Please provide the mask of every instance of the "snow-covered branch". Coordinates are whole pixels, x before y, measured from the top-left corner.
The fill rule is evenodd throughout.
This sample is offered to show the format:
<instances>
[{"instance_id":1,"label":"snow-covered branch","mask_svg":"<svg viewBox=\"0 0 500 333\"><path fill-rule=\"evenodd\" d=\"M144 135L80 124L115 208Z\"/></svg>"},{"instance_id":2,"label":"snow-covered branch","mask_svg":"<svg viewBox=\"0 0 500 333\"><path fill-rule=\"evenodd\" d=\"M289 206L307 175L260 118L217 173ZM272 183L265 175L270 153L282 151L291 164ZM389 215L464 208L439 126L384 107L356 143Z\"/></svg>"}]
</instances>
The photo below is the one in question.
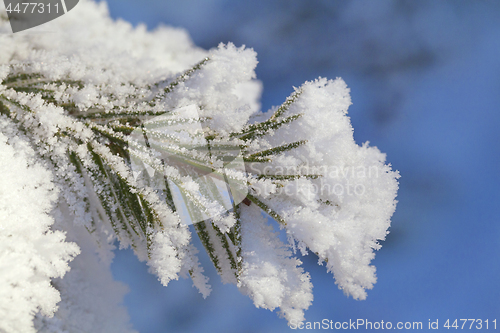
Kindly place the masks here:
<instances>
[{"instance_id":1,"label":"snow-covered branch","mask_svg":"<svg viewBox=\"0 0 500 333\"><path fill-rule=\"evenodd\" d=\"M340 289L357 299L364 299L376 280L375 269L370 263L379 244L385 238L396 203L398 173L385 163L385 155L367 143L357 146L347 112L351 102L348 88L342 79L329 80L322 78L302 84L278 107L268 112L260 111L259 99L261 87L255 76L256 52L230 43L208 51L194 47L185 31L166 27L150 32L141 26L133 28L128 23L110 20L105 4L82 0L77 9L50 23L59 38L43 34L32 35L0 34L0 239L1 274L0 329L10 332L34 331L32 320L37 312L36 326L39 331L69 330L87 313L95 311L93 331L128 331L126 316L118 304L124 288L110 279L109 268L115 241L123 248L131 246L141 261L145 260L163 284L188 274L205 298L211 290L199 264L188 224L192 225L224 282L234 283L260 307L276 309L289 321L301 321L313 298L309 274L303 270L295 252L313 251L332 273ZM276 220L289 236L289 244L282 243L269 227L267 217ZM78 293L96 295L92 301ZM0 32L8 29L6 22L0 24ZM113 308L102 315L102 307ZM87 268L95 274L82 274Z\"/></svg>"}]
</instances>

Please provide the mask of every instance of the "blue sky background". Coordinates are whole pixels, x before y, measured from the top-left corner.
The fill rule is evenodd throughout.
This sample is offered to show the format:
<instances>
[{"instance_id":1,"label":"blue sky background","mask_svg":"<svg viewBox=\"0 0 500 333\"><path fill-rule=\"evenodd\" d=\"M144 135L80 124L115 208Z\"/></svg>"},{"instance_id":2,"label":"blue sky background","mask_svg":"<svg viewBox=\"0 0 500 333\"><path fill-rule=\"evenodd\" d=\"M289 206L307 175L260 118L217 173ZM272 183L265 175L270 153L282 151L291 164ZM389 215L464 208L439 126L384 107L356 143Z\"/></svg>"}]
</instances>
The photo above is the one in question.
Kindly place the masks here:
<instances>
[{"instance_id":1,"label":"blue sky background","mask_svg":"<svg viewBox=\"0 0 500 333\"><path fill-rule=\"evenodd\" d=\"M186 28L196 45L207 49L228 41L254 48L258 54L257 76L264 83L263 110L282 103L297 85L320 76L329 78L342 77L350 87L353 103L349 110L357 144L368 141L387 154L387 159L401 174L398 206L392 221L391 231L373 263L377 268L378 282L365 301L355 301L338 290L331 275L318 265L314 256L303 257L305 269L311 272L315 300L305 315L308 321L334 320L340 322L359 319L397 323L419 321L427 328L428 322L438 319L441 327L447 319L496 319L500 331L500 130L500 1L425 0L419 1L393 0L306 0L256 0L252 1L204 0L167 1L109 0L110 14L136 24L143 21L151 29L161 23ZM222 285L199 242L200 256L213 288L212 293L205 301L188 280L175 281L164 288L129 251L118 251L112 268L115 278L129 284L131 291L125 299L134 327L143 333L172 332L294 332L275 313L257 308L232 285Z\"/></svg>"}]
</instances>

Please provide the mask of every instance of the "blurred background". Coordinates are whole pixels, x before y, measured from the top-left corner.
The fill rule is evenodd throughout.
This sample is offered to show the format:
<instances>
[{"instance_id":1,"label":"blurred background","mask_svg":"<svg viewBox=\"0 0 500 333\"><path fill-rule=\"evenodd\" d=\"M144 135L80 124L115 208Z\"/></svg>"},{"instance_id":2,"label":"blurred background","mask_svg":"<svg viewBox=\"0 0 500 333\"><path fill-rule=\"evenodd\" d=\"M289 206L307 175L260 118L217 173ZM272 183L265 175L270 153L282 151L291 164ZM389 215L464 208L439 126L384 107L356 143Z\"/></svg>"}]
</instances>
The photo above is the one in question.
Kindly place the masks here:
<instances>
[{"instance_id":1,"label":"blurred background","mask_svg":"<svg viewBox=\"0 0 500 333\"><path fill-rule=\"evenodd\" d=\"M306 314L307 321L331 320L341 322L360 319L376 322L422 322L425 331L429 322L439 320L440 329L446 321L463 318L489 320L489 331L493 331L492 320L497 319L497 330L500 330L500 59L500 1L475 0L377 0L256 0L250 1L208 0L161 1L108 0L111 15L136 25L142 22L151 30L160 24L186 28L195 44L206 49L231 41L238 46L244 44L258 52L257 76L263 83L262 109L266 110L283 102L296 86L320 76L329 78L342 77L351 89L353 104L349 110L356 142L360 145L367 140L387 155L387 160L401 175L397 209L387 238L373 263L377 268L378 282L365 301L356 301L339 291L330 273L318 264L314 254L302 258L305 270L311 272L315 300ZM255 308L250 299L240 294L235 286L222 284L195 235L203 265L213 287L212 293L205 301L189 280L174 281L164 288L130 250L118 251L112 268L115 278L129 284L130 292L125 299L134 327L142 333L171 332L292 332L284 320L267 310Z\"/></svg>"}]
</instances>

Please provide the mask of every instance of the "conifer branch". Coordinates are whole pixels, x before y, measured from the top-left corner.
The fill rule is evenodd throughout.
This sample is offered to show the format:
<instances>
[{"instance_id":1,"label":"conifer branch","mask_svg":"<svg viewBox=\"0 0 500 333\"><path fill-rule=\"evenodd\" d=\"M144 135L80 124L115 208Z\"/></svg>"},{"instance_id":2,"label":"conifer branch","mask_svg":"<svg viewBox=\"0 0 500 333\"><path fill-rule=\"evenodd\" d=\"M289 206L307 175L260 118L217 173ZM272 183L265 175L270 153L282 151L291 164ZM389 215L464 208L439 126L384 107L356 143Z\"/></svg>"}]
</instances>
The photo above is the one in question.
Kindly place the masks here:
<instances>
[{"instance_id":1,"label":"conifer branch","mask_svg":"<svg viewBox=\"0 0 500 333\"><path fill-rule=\"evenodd\" d=\"M259 207L267 214L273 218L275 220L284 226L288 225L287 224L285 219L267 205L260 200L255 196L248 193L247 197L250 201L254 203Z\"/></svg>"},{"instance_id":2,"label":"conifer branch","mask_svg":"<svg viewBox=\"0 0 500 333\"><path fill-rule=\"evenodd\" d=\"M230 44L219 48L180 75L155 82L136 68L128 73L113 73L117 69L127 71L125 67L90 63L83 57L77 61L65 56L47 61L46 54L25 50L31 57L2 64L0 88L0 112L3 120L25 136L41 160L45 160L69 211L101 245L118 239L122 247L132 246L141 260L146 260L164 284L188 272L197 287L205 283L191 250L190 233L186 224L192 224L214 266L224 281L234 283L264 308L280 307L287 319L299 322L312 297L309 278L298 265L291 252L273 234L261 213L265 213L280 224L290 235L325 261L329 270L340 276L336 283L357 298L364 298L364 288L370 288L374 277L368 273L366 259L386 228L389 215L380 213L375 220L384 222L384 226L364 228L367 212L357 208L370 201L366 198L348 198L358 202L338 216L352 216L353 221L337 221L331 226L331 213L346 209L336 196L312 193L323 176L330 184L339 180L327 174L286 169L285 175L279 168L288 161L295 162L298 158L314 167L329 164L349 165L354 162L341 156L336 159L318 157L312 152L326 149L317 137L333 140L325 131L315 136L307 125L298 129L302 119L308 124L331 113L344 118L348 102L348 91L342 81L319 80L306 83L296 90L266 120L249 124L251 106L246 99L235 95L233 87L252 82L255 60L254 53ZM375 189L385 198L376 200L393 206L396 173L384 172L384 183L392 186L391 190ZM267 296L261 287L268 282L268 266L279 273L274 282L281 293L279 299ZM371 148L359 150L357 144L348 145L345 156L360 156ZM350 245L336 234L340 227L346 236L353 224L357 229L345 239L356 240ZM382 162L360 158L364 166L384 166ZM66 63L47 75L58 59ZM157 64L146 68L144 73L164 67ZM296 193L280 193L282 189L294 189ZM310 242L319 238L332 241ZM206 296L207 288L202 286L200 290ZM373 182L366 182L366 186L378 186ZM224 109L224 116L215 113ZM348 142L352 137L341 137ZM339 260L328 260L332 255Z\"/></svg>"},{"instance_id":3,"label":"conifer branch","mask_svg":"<svg viewBox=\"0 0 500 333\"><path fill-rule=\"evenodd\" d=\"M251 154L246 156L247 159L250 160L253 158L260 158L271 155L276 155L296 148L306 143L308 141L306 140L302 140L300 141L299 141L284 145L272 148L266 150Z\"/></svg>"},{"instance_id":4,"label":"conifer branch","mask_svg":"<svg viewBox=\"0 0 500 333\"><path fill-rule=\"evenodd\" d=\"M290 107L299 97L302 93L302 89L296 89L285 101L273 114L269 119L271 121L275 121L285 113Z\"/></svg>"},{"instance_id":5,"label":"conifer branch","mask_svg":"<svg viewBox=\"0 0 500 333\"><path fill-rule=\"evenodd\" d=\"M207 57L195 65L190 69L186 71L175 79L165 87L162 90L153 100L153 103L159 100L167 94L173 91L176 86L190 78L190 75L199 70L211 59ZM155 87L159 87L165 83L165 81L161 81L154 84Z\"/></svg>"}]
</instances>

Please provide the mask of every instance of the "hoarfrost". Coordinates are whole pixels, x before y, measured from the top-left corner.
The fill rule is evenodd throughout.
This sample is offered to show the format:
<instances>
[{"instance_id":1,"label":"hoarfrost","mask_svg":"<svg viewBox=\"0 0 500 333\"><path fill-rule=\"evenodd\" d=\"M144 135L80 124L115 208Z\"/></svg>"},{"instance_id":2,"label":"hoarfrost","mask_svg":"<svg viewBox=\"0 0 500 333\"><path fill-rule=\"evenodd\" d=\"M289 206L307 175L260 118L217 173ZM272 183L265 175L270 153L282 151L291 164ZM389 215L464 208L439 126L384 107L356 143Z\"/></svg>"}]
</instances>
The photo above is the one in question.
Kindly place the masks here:
<instances>
[{"instance_id":1,"label":"hoarfrost","mask_svg":"<svg viewBox=\"0 0 500 333\"><path fill-rule=\"evenodd\" d=\"M260 307L278 311L289 321L301 322L313 298L309 274L300 267L301 261L293 256L297 247L304 255L309 249L324 262L342 291L361 300L376 281L375 268L369 263L385 237L395 208L399 174L385 163L385 154L368 144L356 145L347 111L351 103L348 86L342 79L329 80L322 78L302 84L282 105L266 113L259 111L259 97L262 86L255 78L256 53L251 49L229 43L207 51L194 47L186 31L162 26L149 33L144 26L133 27L127 22L110 20L105 4L81 0L77 9L37 29L49 28L57 32L57 38L52 34L0 34L0 154L0 238L1 267L0 330L34 332L33 317L37 311L36 326L40 331L70 332L85 327L84 331L131 332L125 310L119 305L126 289L111 279L109 268L116 240L121 248L132 246L139 259L146 261L163 285L187 274L205 298L211 290L199 264L188 227L180 221L181 207L173 203L167 184L177 185L188 210L200 212L195 228L224 283L234 283ZM194 170L209 170L224 176L225 182L248 184L248 189L234 189L249 194L242 204L233 200L229 214L221 202L220 193L204 185L194 173L181 173L183 166L165 163L155 149L170 150ZM275 235L262 213L276 220L287 233L290 244L283 244ZM223 153L235 150L246 164L246 172L231 167ZM210 144L210 153L204 155L194 147L200 132ZM68 263L79 251L75 243L66 242L64 231L83 251L73 262L70 274ZM154 146L147 136L167 138L168 144ZM157 130L159 126L184 129L175 135ZM7 22L0 22L0 31L7 31ZM159 179L165 189L150 185ZM61 299L60 309L52 319L56 306ZM134 162L146 170L133 170Z\"/></svg>"}]
</instances>

